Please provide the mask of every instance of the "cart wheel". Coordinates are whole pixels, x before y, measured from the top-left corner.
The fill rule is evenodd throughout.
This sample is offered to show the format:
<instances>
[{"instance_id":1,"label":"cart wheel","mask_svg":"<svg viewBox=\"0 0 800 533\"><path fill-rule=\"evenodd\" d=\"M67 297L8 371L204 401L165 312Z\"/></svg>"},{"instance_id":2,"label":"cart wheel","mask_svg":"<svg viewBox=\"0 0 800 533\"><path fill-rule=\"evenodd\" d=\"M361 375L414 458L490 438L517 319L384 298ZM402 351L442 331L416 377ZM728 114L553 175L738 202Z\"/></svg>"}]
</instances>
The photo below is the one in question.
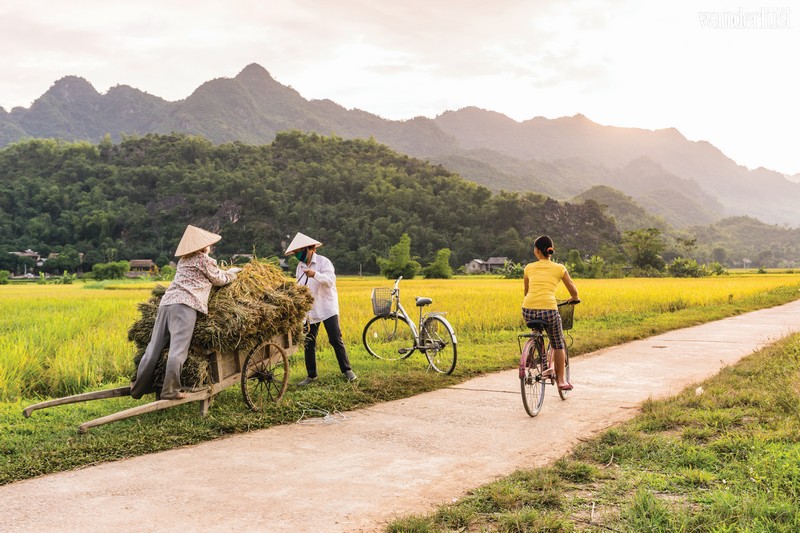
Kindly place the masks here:
<instances>
[{"instance_id":1,"label":"cart wheel","mask_svg":"<svg viewBox=\"0 0 800 533\"><path fill-rule=\"evenodd\" d=\"M267 403L279 401L283 396L288 386L289 370L288 358L283 348L273 343L267 342L258 346L246 357L241 376L241 386L244 400L250 409L256 411L261 411Z\"/></svg>"}]
</instances>

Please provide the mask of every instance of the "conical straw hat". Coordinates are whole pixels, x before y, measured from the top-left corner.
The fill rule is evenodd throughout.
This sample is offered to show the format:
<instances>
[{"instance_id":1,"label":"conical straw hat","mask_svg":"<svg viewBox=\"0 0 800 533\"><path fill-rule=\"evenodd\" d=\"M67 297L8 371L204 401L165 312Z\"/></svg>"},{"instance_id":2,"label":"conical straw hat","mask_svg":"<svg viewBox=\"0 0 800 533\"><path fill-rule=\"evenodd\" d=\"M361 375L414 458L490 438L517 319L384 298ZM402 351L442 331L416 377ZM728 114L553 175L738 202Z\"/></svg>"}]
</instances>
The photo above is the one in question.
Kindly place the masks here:
<instances>
[{"instance_id":1,"label":"conical straw hat","mask_svg":"<svg viewBox=\"0 0 800 533\"><path fill-rule=\"evenodd\" d=\"M188 225L179 244L175 253L176 258L195 252L213 244L221 240L221 236L194 226Z\"/></svg>"},{"instance_id":2,"label":"conical straw hat","mask_svg":"<svg viewBox=\"0 0 800 533\"><path fill-rule=\"evenodd\" d=\"M295 236L292 241L287 248L285 255L289 255L296 251L313 245L318 246L322 246L322 243L303 234L298 232Z\"/></svg>"}]
</instances>

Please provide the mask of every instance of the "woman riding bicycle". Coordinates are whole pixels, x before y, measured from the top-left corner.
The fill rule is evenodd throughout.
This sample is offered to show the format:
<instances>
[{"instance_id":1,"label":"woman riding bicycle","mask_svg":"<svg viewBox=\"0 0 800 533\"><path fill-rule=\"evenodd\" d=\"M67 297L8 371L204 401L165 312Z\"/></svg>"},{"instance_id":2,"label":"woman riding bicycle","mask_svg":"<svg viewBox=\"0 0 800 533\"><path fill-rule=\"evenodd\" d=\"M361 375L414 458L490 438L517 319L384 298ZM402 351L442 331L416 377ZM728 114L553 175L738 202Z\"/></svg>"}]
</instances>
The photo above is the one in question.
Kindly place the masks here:
<instances>
[{"instance_id":1,"label":"woman riding bicycle","mask_svg":"<svg viewBox=\"0 0 800 533\"><path fill-rule=\"evenodd\" d=\"M534 251L537 261L526 265L524 272L524 298L522 304L522 315L526 323L533 319L539 319L546 322L545 330L550 338L557 381L559 390L572 390L573 386L565 380L565 344L561 320L555 296L555 292L559 282L563 282L570 294L572 300L578 301L578 291L565 266L551 260L554 250L553 240L548 236L544 235L537 238L534 244Z\"/></svg>"}]
</instances>

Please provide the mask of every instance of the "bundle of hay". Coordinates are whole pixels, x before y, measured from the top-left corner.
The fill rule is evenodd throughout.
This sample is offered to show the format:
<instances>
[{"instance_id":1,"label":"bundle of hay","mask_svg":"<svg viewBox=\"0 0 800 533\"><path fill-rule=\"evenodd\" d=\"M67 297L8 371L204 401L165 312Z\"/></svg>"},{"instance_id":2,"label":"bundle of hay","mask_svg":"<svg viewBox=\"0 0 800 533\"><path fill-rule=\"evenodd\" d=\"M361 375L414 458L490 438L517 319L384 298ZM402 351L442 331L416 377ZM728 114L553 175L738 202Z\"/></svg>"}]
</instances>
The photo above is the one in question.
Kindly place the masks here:
<instances>
[{"instance_id":1,"label":"bundle of hay","mask_svg":"<svg viewBox=\"0 0 800 533\"><path fill-rule=\"evenodd\" d=\"M229 352L236 350L248 351L276 335L291 332L296 342L302 342L302 327L303 321L312 304L312 298L308 289L285 277L282 271L273 264L255 260L246 264L233 282L223 287L213 288L209 299L207 315L198 314L188 358L183 367L181 378L183 386L198 387L210 384L208 351ZM158 285L149 300L139 305L141 317L129 330L128 337L137 346L137 354L134 359L137 368L149 342L160 302L166 288ZM156 371L155 384L158 389L163 379L168 348L161 355Z\"/></svg>"}]
</instances>

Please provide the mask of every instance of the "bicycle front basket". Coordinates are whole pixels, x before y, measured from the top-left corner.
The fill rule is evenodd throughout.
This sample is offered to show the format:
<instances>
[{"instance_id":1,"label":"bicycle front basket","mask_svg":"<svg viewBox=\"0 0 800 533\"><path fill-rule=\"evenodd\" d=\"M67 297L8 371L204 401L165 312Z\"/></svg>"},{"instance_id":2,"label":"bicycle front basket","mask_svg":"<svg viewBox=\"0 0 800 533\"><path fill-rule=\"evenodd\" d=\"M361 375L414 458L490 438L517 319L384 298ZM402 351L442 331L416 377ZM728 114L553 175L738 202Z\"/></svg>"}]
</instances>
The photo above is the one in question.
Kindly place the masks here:
<instances>
[{"instance_id":1,"label":"bicycle front basket","mask_svg":"<svg viewBox=\"0 0 800 533\"><path fill-rule=\"evenodd\" d=\"M392 289L384 288L374 288L372 292L372 300L373 312L375 316L387 316L391 313L392 293Z\"/></svg>"},{"instance_id":2,"label":"bicycle front basket","mask_svg":"<svg viewBox=\"0 0 800 533\"><path fill-rule=\"evenodd\" d=\"M561 314L562 328L564 330L571 330L573 326L573 320L575 304L574 302L565 301L558 302L558 309L560 316Z\"/></svg>"}]
</instances>

